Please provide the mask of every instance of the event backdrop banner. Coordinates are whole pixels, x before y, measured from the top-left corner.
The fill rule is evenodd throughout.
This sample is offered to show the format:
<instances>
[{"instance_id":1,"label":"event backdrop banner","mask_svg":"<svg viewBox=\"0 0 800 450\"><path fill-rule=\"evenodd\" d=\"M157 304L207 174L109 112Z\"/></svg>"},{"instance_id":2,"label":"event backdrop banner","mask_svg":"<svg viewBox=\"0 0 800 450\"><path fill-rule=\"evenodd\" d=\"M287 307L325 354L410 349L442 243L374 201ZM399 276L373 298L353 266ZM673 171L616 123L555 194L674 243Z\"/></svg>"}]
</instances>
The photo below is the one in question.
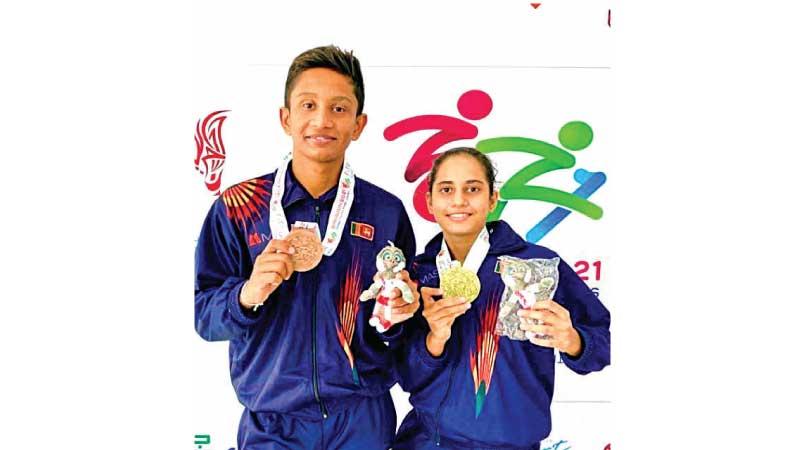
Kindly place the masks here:
<instances>
[{"instance_id":1,"label":"event backdrop banner","mask_svg":"<svg viewBox=\"0 0 800 450\"><path fill-rule=\"evenodd\" d=\"M307 49L329 43L354 52L361 62L365 81L365 113L370 117L363 136L348 147L348 157L357 175L397 195L404 202L415 230L418 252L438 230L424 207L423 185L436 153L456 146L472 146L489 155L497 166L501 203L492 216L506 221L527 240L556 250L587 283L613 314L615 306L610 283L613 253L613 204L608 192L614 181L612 35L611 2L558 0L538 3L505 0L501 1L373 2L263 2L249 6L215 2L197 2L193 11L194 73L193 81L194 147L190 147L187 129L186 170L196 171L191 199L195 228L187 230L187 264L191 264L199 230L212 202L241 183L275 170L281 157L291 150L291 140L280 127L279 115L288 67L294 56ZM541 448L555 450L609 450L612 436L613 367L581 377L557 362L552 431ZM235 450L237 425L242 411L230 381L227 342L206 342L197 335L192 344L195 400L193 422L195 435L187 438L187 450ZM400 422L410 408L407 395L397 385L391 390ZM194 313L187 289L187 316ZM252 235L250 241L266 240L268 236Z\"/></svg>"}]
</instances>

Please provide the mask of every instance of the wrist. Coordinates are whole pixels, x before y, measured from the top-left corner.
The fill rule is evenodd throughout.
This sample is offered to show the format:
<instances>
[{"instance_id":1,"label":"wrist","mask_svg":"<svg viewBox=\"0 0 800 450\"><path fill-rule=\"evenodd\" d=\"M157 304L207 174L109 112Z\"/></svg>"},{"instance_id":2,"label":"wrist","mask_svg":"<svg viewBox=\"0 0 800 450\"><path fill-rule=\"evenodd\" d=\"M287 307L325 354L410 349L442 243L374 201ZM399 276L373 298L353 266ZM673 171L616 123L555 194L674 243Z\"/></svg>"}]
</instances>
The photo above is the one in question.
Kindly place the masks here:
<instances>
[{"instance_id":1,"label":"wrist","mask_svg":"<svg viewBox=\"0 0 800 450\"><path fill-rule=\"evenodd\" d=\"M249 280L246 280L242 287L240 291L239 298L239 302L241 306L245 309L249 311L254 311L265 302L261 301L260 303L252 301L250 297L250 293L248 289L249 284Z\"/></svg>"},{"instance_id":2,"label":"wrist","mask_svg":"<svg viewBox=\"0 0 800 450\"><path fill-rule=\"evenodd\" d=\"M435 357L439 357L444 352L444 348L449 338L443 338L435 335L430 331L426 337L426 347L428 351L431 355Z\"/></svg>"},{"instance_id":3,"label":"wrist","mask_svg":"<svg viewBox=\"0 0 800 450\"><path fill-rule=\"evenodd\" d=\"M582 351L583 346L582 339L580 335L574 327L570 331L570 341L567 347L563 352L570 356L574 358L580 355Z\"/></svg>"}]
</instances>

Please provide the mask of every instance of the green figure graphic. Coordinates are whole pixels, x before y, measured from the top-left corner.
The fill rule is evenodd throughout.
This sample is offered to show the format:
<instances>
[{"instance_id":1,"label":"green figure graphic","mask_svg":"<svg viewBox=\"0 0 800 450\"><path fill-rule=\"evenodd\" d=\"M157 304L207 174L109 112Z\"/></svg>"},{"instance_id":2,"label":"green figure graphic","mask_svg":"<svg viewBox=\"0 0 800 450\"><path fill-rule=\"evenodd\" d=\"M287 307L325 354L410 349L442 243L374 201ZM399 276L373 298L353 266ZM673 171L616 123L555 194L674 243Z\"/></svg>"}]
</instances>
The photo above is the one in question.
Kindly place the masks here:
<instances>
[{"instance_id":1,"label":"green figure graphic","mask_svg":"<svg viewBox=\"0 0 800 450\"><path fill-rule=\"evenodd\" d=\"M529 181L551 171L575 167L576 159L571 153L550 143L523 137L500 137L487 139L478 142L476 148L484 154L502 152L521 152L534 154L544 158L525 167L510 178L500 190L500 200L494 211L488 216L487 221L498 220L509 200L537 200L555 204L581 213L595 220L602 218L603 210L598 205L575 194L547 187L527 185ZM562 147L572 151L580 151L589 146L593 139L593 131L589 125L580 121L574 121L566 124L560 129L558 137Z\"/></svg>"}]
</instances>

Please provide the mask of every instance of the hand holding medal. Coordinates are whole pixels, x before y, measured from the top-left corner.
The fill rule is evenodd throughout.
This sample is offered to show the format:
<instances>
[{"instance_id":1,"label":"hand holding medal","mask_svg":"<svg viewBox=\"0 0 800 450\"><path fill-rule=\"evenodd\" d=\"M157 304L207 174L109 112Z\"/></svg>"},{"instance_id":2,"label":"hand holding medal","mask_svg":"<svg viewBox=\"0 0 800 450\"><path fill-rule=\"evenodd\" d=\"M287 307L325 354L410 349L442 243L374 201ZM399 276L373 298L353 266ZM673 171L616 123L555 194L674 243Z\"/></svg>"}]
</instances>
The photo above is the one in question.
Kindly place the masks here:
<instances>
[{"instance_id":1,"label":"hand holding medal","mask_svg":"<svg viewBox=\"0 0 800 450\"><path fill-rule=\"evenodd\" d=\"M246 308L256 308L264 303L270 294L275 291L282 282L290 278L294 270L293 256L296 252L287 240L273 239L256 259L250 276L241 289L239 297L240 304Z\"/></svg>"},{"instance_id":2,"label":"hand holding medal","mask_svg":"<svg viewBox=\"0 0 800 450\"><path fill-rule=\"evenodd\" d=\"M424 308L422 315L426 320L429 326L430 330L426 339L426 346L428 351L432 356L437 357L443 353L445 344L450 338L452 331L452 326L456 319L467 311L471 306L470 302L462 297L446 297L437 301L432 298L443 294L442 289L438 289L427 287L422 287L421 292Z\"/></svg>"}]
</instances>

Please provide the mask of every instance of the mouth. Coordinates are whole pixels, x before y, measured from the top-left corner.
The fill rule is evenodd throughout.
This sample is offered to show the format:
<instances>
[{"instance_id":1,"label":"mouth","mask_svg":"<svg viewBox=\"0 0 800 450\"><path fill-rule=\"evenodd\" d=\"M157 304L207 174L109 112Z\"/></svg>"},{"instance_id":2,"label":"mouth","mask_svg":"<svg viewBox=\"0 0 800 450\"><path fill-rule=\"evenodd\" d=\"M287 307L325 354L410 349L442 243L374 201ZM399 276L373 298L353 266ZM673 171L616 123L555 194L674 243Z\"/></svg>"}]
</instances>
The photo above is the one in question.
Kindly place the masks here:
<instances>
[{"instance_id":1,"label":"mouth","mask_svg":"<svg viewBox=\"0 0 800 450\"><path fill-rule=\"evenodd\" d=\"M315 134L313 135L305 136L305 140L315 145L325 145L330 143L336 140L336 138L329 135Z\"/></svg>"},{"instance_id":2,"label":"mouth","mask_svg":"<svg viewBox=\"0 0 800 450\"><path fill-rule=\"evenodd\" d=\"M464 212L461 212L457 213L453 213L445 215L452 221L455 222L462 222L467 220L470 218L469 217L473 214Z\"/></svg>"}]
</instances>

